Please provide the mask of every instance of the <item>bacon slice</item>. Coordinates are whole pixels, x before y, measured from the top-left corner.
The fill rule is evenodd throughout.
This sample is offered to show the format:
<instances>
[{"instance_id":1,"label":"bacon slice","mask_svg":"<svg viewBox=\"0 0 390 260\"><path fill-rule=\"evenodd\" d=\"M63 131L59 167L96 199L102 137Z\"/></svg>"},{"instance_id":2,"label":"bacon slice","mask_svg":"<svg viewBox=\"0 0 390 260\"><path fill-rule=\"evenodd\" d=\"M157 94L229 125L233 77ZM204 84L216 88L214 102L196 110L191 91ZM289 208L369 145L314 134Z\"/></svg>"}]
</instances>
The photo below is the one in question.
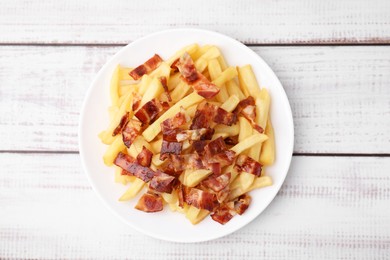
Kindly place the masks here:
<instances>
[{"instance_id":1,"label":"bacon slice","mask_svg":"<svg viewBox=\"0 0 390 260\"><path fill-rule=\"evenodd\" d=\"M138 164L139 164L145 167L150 167L152 159L153 153L144 146L143 147L142 151L138 154L137 159L136 157Z\"/></svg>"},{"instance_id":2,"label":"bacon slice","mask_svg":"<svg viewBox=\"0 0 390 260\"><path fill-rule=\"evenodd\" d=\"M129 74L134 80L138 80L140 78L145 74L147 74L151 72L157 68L162 62L163 61L159 55L156 54L144 63L129 72Z\"/></svg>"},{"instance_id":3,"label":"bacon slice","mask_svg":"<svg viewBox=\"0 0 390 260\"><path fill-rule=\"evenodd\" d=\"M225 110L221 108L217 108L216 114L215 114L214 118L214 122L218 124L222 124L230 126L233 124L235 124L237 121L237 115L233 113L228 112Z\"/></svg>"},{"instance_id":4,"label":"bacon slice","mask_svg":"<svg viewBox=\"0 0 390 260\"><path fill-rule=\"evenodd\" d=\"M178 62L175 64L181 74L184 81L188 84L193 87L193 88L199 95L205 97L203 98L209 99L213 97L219 93L219 88L208 80L208 79L199 72L196 69L192 59L188 53L184 53L180 58Z\"/></svg>"},{"instance_id":5,"label":"bacon slice","mask_svg":"<svg viewBox=\"0 0 390 260\"><path fill-rule=\"evenodd\" d=\"M179 143L180 142L187 140L195 141L199 140L204 136L210 132L211 128L199 128L201 129L187 130L182 130L176 134L176 139Z\"/></svg>"},{"instance_id":6,"label":"bacon slice","mask_svg":"<svg viewBox=\"0 0 390 260\"><path fill-rule=\"evenodd\" d=\"M229 186L226 186L226 187L218 192L217 191L216 197L217 195L217 199L219 203L222 203L226 201L226 199L228 199L230 193L230 189Z\"/></svg>"},{"instance_id":7,"label":"bacon slice","mask_svg":"<svg viewBox=\"0 0 390 260\"><path fill-rule=\"evenodd\" d=\"M160 156L160 160L164 160L169 157L167 156L170 154L180 155L180 154L182 150L182 143L178 142L170 142L163 140L162 143L161 151Z\"/></svg>"},{"instance_id":8,"label":"bacon slice","mask_svg":"<svg viewBox=\"0 0 390 260\"><path fill-rule=\"evenodd\" d=\"M191 124L190 129L195 129L208 128L210 124L213 120L216 112L217 107L205 101L202 101L198 106Z\"/></svg>"},{"instance_id":9,"label":"bacon slice","mask_svg":"<svg viewBox=\"0 0 390 260\"><path fill-rule=\"evenodd\" d=\"M230 212L230 210L229 208L225 206L221 206L216 209L216 211L211 214L211 218L215 221L223 225L225 224L233 218L233 216Z\"/></svg>"},{"instance_id":10,"label":"bacon slice","mask_svg":"<svg viewBox=\"0 0 390 260\"><path fill-rule=\"evenodd\" d=\"M203 185L207 187L216 192L218 192L224 189L229 184L231 176L231 173L230 172L217 176L212 175L202 182Z\"/></svg>"},{"instance_id":11,"label":"bacon slice","mask_svg":"<svg viewBox=\"0 0 390 260\"><path fill-rule=\"evenodd\" d=\"M135 208L142 211L150 213L151 212L155 212L162 211L163 209L163 203L162 199L159 195L147 193L145 193L139 200Z\"/></svg>"},{"instance_id":12,"label":"bacon slice","mask_svg":"<svg viewBox=\"0 0 390 260\"><path fill-rule=\"evenodd\" d=\"M220 138L215 139L205 146L205 161L210 164L211 163L219 163L221 167L227 166L232 164L234 160L235 156L235 152L230 150L228 150L222 137L218 137Z\"/></svg>"},{"instance_id":13,"label":"bacon slice","mask_svg":"<svg viewBox=\"0 0 390 260\"><path fill-rule=\"evenodd\" d=\"M126 125L128 123L129 117L129 113L125 113L125 115L121 118L120 122L116 128L114 130L112 134L112 136L116 136L117 134L121 133L123 129Z\"/></svg>"},{"instance_id":14,"label":"bacon slice","mask_svg":"<svg viewBox=\"0 0 390 260\"><path fill-rule=\"evenodd\" d=\"M120 152L114 162L114 164L121 168L130 174L135 176L145 182L149 182L154 176L156 173L148 167L143 166L137 163L136 160L128 155L126 155L121 152Z\"/></svg>"},{"instance_id":15,"label":"bacon slice","mask_svg":"<svg viewBox=\"0 0 390 260\"><path fill-rule=\"evenodd\" d=\"M249 95L249 97L243 100L241 100L234 111L235 115L241 114L251 123L252 127L260 133L264 133L264 129L260 126L256 124L255 120L256 116L256 112L255 101L253 97Z\"/></svg>"},{"instance_id":16,"label":"bacon slice","mask_svg":"<svg viewBox=\"0 0 390 260\"><path fill-rule=\"evenodd\" d=\"M151 123L156 119L159 114L159 113L163 111L163 107L162 106L158 100L154 98L143 105L135 114L135 115L143 124L147 125Z\"/></svg>"},{"instance_id":17,"label":"bacon slice","mask_svg":"<svg viewBox=\"0 0 390 260\"><path fill-rule=\"evenodd\" d=\"M167 80L165 76L163 76L159 78L164 90L165 95L166 95L169 102L172 102L172 98L171 97L168 89Z\"/></svg>"},{"instance_id":18,"label":"bacon slice","mask_svg":"<svg viewBox=\"0 0 390 260\"><path fill-rule=\"evenodd\" d=\"M122 131L122 138L125 145L129 148L134 141L136 137L140 134L141 128L141 122L138 121L133 119L130 119L127 123L125 127Z\"/></svg>"},{"instance_id":19,"label":"bacon slice","mask_svg":"<svg viewBox=\"0 0 390 260\"><path fill-rule=\"evenodd\" d=\"M240 215L242 215L247 209L248 208L251 201L251 197L249 195L245 194L244 194L239 197L238 196L238 200L234 202L234 210Z\"/></svg>"},{"instance_id":20,"label":"bacon slice","mask_svg":"<svg viewBox=\"0 0 390 260\"><path fill-rule=\"evenodd\" d=\"M193 149L199 154L202 154L204 151L205 146L207 145L206 141L202 140L198 140L200 141L194 141L192 144Z\"/></svg>"},{"instance_id":21,"label":"bacon slice","mask_svg":"<svg viewBox=\"0 0 390 260\"><path fill-rule=\"evenodd\" d=\"M175 177L167 174L160 171L159 172L158 170L157 175L154 176L150 182L149 187L154 190L160 192L170 193L172 192L175 179Z\"/></svg>"},{"instance_id":22,"label":"bacon slice","mask_svg":"<svg viewBox=\"0 0 390 260\"><path fill-rule=\"evenodd\" d=\"M184 199L186 203L200 209L205 209L209 211L213 211L214 209L218 204L215 194L214 194L194 188L190 188L189 191L184 194Z\"/></svg>"},{"instance_id":23,"label":"bacon slice","mask_svg":"<svg viewBox=\"0 0 390 260\"><path fill-rule=\"evenodd\" d=\"M180 172L186 169L205 169L206 167L203 163L202 159L201 158L198 154L194 154L174 155L173 154L169 156L169 160L168 161L170 165L174 172Z\"/></svg>"},{"instance_id":24,"label":"bacon slice","mask_svg":"<svg viewBox=\"0 0 390 260\"><path fill-rule=\"evenodd\" d=\"M177 72L178 70L178 69L177 65L180 59L181 58L177 58L177 59L173 61L170 67L175 71L173 72Z\"/></svg>"},{"instance_id":25,"label":"bacon slice","mask_svg":"<svg viewBox=\"0 0 390 260\"><path fill-rule=\"evenodd\" d=\"M247 172L253 174L258 177L261 175L262 167L262 165L258 162L250 157L246 155L239 155L236 161L236 169L241 172L242 171Z\"/></svg>"},{"instance_id":26,"label":"bacon slice","mask_svg":"<svg viewBox=\"0 0 390 260\"><path fill-rule=\"evenodd\" d=\"M180 127L190 120L186 114L185 110L181 107L181 111L174 116L173 118L169 118L165 120L161 123L161 128L163 135L163 140L169 141L172 142L177 142L176 136L179 131L178 127Z\"/></svg>"}]
</instances>

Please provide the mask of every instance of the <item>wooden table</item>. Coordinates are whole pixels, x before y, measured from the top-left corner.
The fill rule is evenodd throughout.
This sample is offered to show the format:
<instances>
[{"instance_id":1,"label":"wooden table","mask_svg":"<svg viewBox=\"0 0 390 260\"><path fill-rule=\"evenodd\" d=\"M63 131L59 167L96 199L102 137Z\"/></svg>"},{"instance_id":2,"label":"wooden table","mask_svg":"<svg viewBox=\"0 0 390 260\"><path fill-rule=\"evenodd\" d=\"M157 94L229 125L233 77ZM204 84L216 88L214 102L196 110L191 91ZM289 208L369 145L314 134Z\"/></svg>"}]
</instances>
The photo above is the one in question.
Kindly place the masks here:
<instances>
[{"instance_id":1,"label":"wooden table","mask_svg":"<svg viewBox=\"0 0 390 260\"><path fill-rule=\"evenodd\" d=\"M159 1L155 0L133 1L52 1L4 0L0 6L0 158L1 162L0 185L0 259L7 259L203 259L390 259L390 1L338 0L316 1L306 0L252 1ZM246 43L270 65L282 82L292 106L295 126L295 142L294 155L288 177L273 203L250 225L226 237L214 241L194 244L179 244L155 240L137 232L121 222L97 199L82 169L78 152L77 129L81 104L89 84L103 64L124 45L151 32L178 27L194 27L218 31Z\"/></svg>"}]
</instances>

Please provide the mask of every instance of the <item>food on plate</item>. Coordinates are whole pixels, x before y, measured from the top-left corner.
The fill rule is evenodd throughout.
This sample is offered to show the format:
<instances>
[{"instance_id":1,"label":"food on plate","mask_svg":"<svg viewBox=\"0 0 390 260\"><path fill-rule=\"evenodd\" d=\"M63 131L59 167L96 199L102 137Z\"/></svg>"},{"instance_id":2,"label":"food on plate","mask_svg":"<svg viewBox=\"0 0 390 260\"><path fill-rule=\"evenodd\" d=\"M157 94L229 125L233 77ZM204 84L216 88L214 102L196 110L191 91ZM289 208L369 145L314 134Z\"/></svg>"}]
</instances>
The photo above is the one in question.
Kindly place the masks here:
<instances>
[{"instance_id":1,"label":"food on plate","mask_svg":"<svg viewBox=\"0 0 390 260\"><path fill-rule=\"evenodd\" d=\"M146 212L158 212L164 210L164 205L168 205L171 210L183 213L192 224L197 224L209 215L211 219L221 224L226 224L236 215L243 215L253 201L248 191L272 185L272 178L265 174L264 166L272 165L275 159L275 148L273 128L269 117L270 97L266 88L260 88L250 65L239 67L229 67L217 46L192 44L183 48L166 60L156 54L140 65L131 68L118 65L114 70L110 85L111 107L108 108L110 119L107 129L99 134L100 141L108 146L103 158L104 163L115 168L115 182L130 186L118 201L127 201L139 196L135 209Z\"/></svg>"}]
</instances>

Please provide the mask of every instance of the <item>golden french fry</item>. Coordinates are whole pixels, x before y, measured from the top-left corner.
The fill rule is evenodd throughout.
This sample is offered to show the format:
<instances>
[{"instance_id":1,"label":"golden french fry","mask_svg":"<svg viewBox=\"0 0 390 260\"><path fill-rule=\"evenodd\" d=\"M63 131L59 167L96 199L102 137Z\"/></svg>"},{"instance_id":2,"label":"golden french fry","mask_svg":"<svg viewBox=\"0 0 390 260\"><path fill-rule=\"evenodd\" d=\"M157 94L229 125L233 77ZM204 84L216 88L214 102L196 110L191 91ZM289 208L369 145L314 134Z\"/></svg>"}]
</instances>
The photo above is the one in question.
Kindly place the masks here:
<instances>
[{"instance_id":1,"label":"golden french fry","mask_svg":"<svg viewBox=\"0 0 390 260\"><path fill-rule=\"evenodd\" d=\"M250 187L246 190L244 190L240 187L236 187L232 189L230 194L229 195L229 200L232 200L242 195L243 194L255 189L266 187L272 185L272 178L269 176L262 176L255 178L255 179Z\"/></svg>"},{"instance_id":2,"label":"golden french fry","mask_svg":"<svg viewBox=\"0 0 390 260\"><path fill-rule=\"evenodd\" d=\"M213 59L209 61L208 66L208 72L209 70L211 80L215 80L221 75L222 71L219 63L217 59ZM220 85L218 85L218 86L220 90L218 94L216 95L216 99L221 102L222 102L226 101L229 97L229 96L224 84Z\"/></svg>"},{"instance_id":3,"label":"golden french fry","mask_svg":"<svg viewBox=\"0 0 390 260\"><path fill-rule=\"evenodd\" d=\"M219 55L221 56L217 57L217 59L219 63L222 70L226 70L228 66L225 60L223 55Z\"/></svg>"},{"instance_id":4,"label":"golden french fry","mask_svg":"<svg viewBox=\"0 0 390 260\"><path fill-rule=\"evenodd\" d=\"M174 74L170 76L170 77L167 83L168 87L168 90L171 91L177 87L182 80L181 79L181 74L178 72Z\"/></svg>"},{"instance_id":5,"label":"golden french fry","mask_svg":"<svg viewBox=\"0 0 390 260\"><path fill-rule=\"evenodd\" d=\"M199 184L202 180L206 179L208 176L212 174L213 173L209 170L205 169L199 169L197 170L187 170L184 172L183 183L186 186L190 187L194 187Z\"/></svg>"},{"instance_id":6,"label":"golden french fry","mask_svg":"<svg viewBox=\"0 0 390 260\"><path fill-rule=\"evenodd\" d=\"M228 112L232 112L237 106L240 101L240 100L237 95L231 95L221 106L221 108Z\"/></svg>"},{"instance_id":7,"label":"golden french fry","mask_svg":"<svg viewBox=\"0 0 390 260\"><path fill-rule=\"evenodd\" d=\"M119 80L133 80L133 78L129 75L130 71L134 70L132 69L134 68L123 67L125 66L119 66Z\"/></svg>"},{"instance_id":8,"label":"golden french fry","mask_svg":"<svg viewBox=\"0 0 390 260\"><path fill-rule=\"evenodd\" d=\"M136 178L133 182L129 188L119 199L119 201L127 201L133 198L141 191L145 184L145 182L138 178Z\"/></svg>"},{"instance_id":9,"label":"golden french fry","mask_svg":"<svg viewBox=\"0 0 390 260\"><path fill-rule=\"evenodd\" d=\"M195 61L197 60L203 55L212 47L214 46L211 45L204 45L200 47L191 55L191 58Z\"/></svg>"},{"instance_id":10,"label":"golden french fry","mask_svg":"<svg viewBox=\"0 0 390 260\"><path fill-rule=\"evenodd\" d=\"M144 74L146 75L143 75L139 84L138 90L138 94L142 96L144 95L150 84L152 80L152 78L148 75Z\"/></svg>"},{"instance_id":11,"label":"golden french fry","mask_svg":"<svg viewBox=\"0 0 390 260\"><path fill-rule=\"evenodd\" d=\"M123 142L122 137L121 135L117 135L114 139L113 143L110 145L108 147L103 157L103 160L106 165L109 166L113 165L113 163L117 156L119 152L123 151L126 148Z\"/></svg>"},{"instance_id":12,"label":"golden french fry","mask_svg":"<svg viewBox=\"0 0 390 260\"><path fill-rule=\"evenodd\" d=\"M180 107L183 107L185 109L189 107L202 101L204 98L200 96L196 93L194 92L179 101L162 115L152 124L147 128L145 130L142 135L144 136L145 140L149 142L155 138L160 132L161 128L160 124L165 120L176 115L180 111Z\"/></svg>"},{"instance_id":13,"label":"golden french fry","mask_svg":"<svg viewBox=\"0 0 390 260\"><path fill-rule=\"evenodd\" d=\"M236 124L231 126L221 125L216 125L214 129L215 129L215 133L226 133L230 136L234 136L238 135L240 130L239 125L240 124Z\"/></svg>"},{"instance_id":14,"label":"golden french fry","mask_svg":"<svg viewBox=\"0 0 390 260\"><path fill-rule=\"evenodd\" d=\"M236 68L232 67L230 67L225 70L214 80L211 82L213 83L217 86L221 86L222 85L228 81L231 80L237 76L237 72Z\"/></svg>"},{"instance_id":15,"label":"golden french fry","mask_svg":"<svg viewBox=\"0 0 390 260\"><path fill-rule=\"evenodd\" d=\"M239 128L240 128L239 132L238 141L241 142L247 138L252 135L253 130L251 125L247 119L243 117L239 117Z\"/></svg>"},{"instance_id":16,"label":"golden french fry","mask_svg":"<svg viewBox=\"0 0 390 260\"><path fill-rule=\"evenodd\" d=\"M164 90L160 81L158 78L153 78L149 85L147 90L143 96L141 101L140 106L141 108L146 103L154 98L156 98L160 96L160 95Z\"/></svg>"},{"instance_id":17,"label":"golden french fry","mask_svg":"<svg viewBox=\"0 0 390 260\"><path fill-rule=\"evenodd\" d=\"M191 86L187 84L183 81L181 81L177 87L171 92L171 97L173 102L175 103L182 99L189 91L190 89L191 91Z\"/></svg>"},{"instance_id":18,"label":"golden french fry","mask_svg":"<svg viewBox=\"0 0 390 260\"><path fill-rule=\"evenodd\" d=\"M194 64L196 69L201 73L206 69L209 60L214 59L221 55L221 54L218 48L214 46L213 46L205 52L200 58L196 60Z\"/></svg>"},{"instance_id":19,"label":"golden french fry","mask_svg":"<svg viewBox=\"0 0 390 260\"><path fill-rule=\"evenodd\" d=\"M111 103L114 105L119 105L117 104L119 97L118 91L119 73L119 66L120 65L116 66L112 75L112 77L110 83L110 89Z\"/></svg>"},{"instance_id":20,"label":"golden french fry","mask_svg":"<svg viewBox=\"0 0 390 260\"><path fill-rule=\"evenodd\" d=\"M260 163L263 165L271 165L274 163L275 157L275 141L273 128L270 120L268 119L267 125L265 131L266 134L269 138L263 144L260 157Z\"/></svg>"},{"instance_id":21,"label":"golden french fry","mask_svg":"<svg viewBox=\"0 0 390 260\"><path fill-rule=\"evenodd\" d=\"M161 149L163 139L162 141L162 138L161 138L157 139L157 140L150 143L152 149L154 153L159 153Z\"/></svg>"},{"instance_id":22,"label":"golden french fry","mask_svg":"<svg viewBox=\"0 0 390 260\"><path fill-rule=\"evenodd\" d=\"M226 88L230 96L231 95L235 95L241 100L245 99L245 96L238 85L234 79L233 79L226 82Z\"/></svg>"},{"instance_id":23,"label":"golden french fry","mask_svg":"<svg viewBox=\"0 0 390 260\"><path fill-rule=\"evenodd\" d=\"M237 155L248 149L254 145L256 145L263 142L269 138L264 134L262 134L254 133L254 134L248 137L230 149L231 150L235 152L236 152Z\"/></svg>"},{"instance_id":24,"label":"golden french fry","mask_svg":"<svg viewBox=\"0 0 390 260\"><path fill-rule=\"evenodd\" d=\"M238 68L240 85L242 88L246 96L250 95L255 97L259 94L260 90L257 80L253 72L251 65L246 65Z\"/></svg>"},{"instance_id":25,"label":"golden french fry","mask_svg":"<svg viewBox=\"0 0 390 260\"><path fill-rule=\"evenodd\" d=\"M253 183L256 176L253 174L245 172L241 172L238 177L240 183L243 190L247 190Z\"/></svg>"}]
</instances>

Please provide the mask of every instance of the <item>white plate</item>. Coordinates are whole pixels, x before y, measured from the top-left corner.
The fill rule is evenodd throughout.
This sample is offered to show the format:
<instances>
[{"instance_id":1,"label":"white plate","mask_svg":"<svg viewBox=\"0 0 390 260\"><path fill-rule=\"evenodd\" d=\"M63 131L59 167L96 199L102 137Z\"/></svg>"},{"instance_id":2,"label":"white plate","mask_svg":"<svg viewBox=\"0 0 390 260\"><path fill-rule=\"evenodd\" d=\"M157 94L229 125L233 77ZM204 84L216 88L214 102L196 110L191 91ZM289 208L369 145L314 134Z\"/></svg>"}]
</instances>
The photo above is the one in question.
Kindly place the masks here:
<instances>
[{"instance_id":1,"label":"white plate","mask_svg":"<svg viewBox=\"0 0 390 260\"><path fill-rule=\"evenodd\" d=\"M121 219L135 229L148 235L160 239L179 242L199 242L218 238L229 234L239 229L249 223L261 213L274 198L286 177L292 156L294 139L292 114L287 97L280 82L268 65L255 53L247 47L236 40L215 32L195 29L177 29L156 33L140 39L126 46L104 65L90 86L83 105L80 118L79 133L80 154L85 171L94 189L105 205L115 213ZM181 48L192 43L215 45L219 47L230 66L239 66L247 64L251 64L260 84L269 90L271 98L271 116L275 132L276 142L276 160L274 165L266 169L267 175L271 176L274 182L272 186L250 192L252 202L248 210L241 216L237 215L225 225L220 225L209 217L197 225L192 225L182 214L172 212L166 207L163 212L153 213L146 213L134 209L138 197L129 202L119 202L118 199L127 188L120 184L114 183L113 169L105 166L102 159L106 146L102 144L98 138L98 133L106 128L109 122L107 109L110 105L109 84L112 73L117 64L134 67L142 63L156 53L165 60Z\"/></svg>"}]
</instances>

